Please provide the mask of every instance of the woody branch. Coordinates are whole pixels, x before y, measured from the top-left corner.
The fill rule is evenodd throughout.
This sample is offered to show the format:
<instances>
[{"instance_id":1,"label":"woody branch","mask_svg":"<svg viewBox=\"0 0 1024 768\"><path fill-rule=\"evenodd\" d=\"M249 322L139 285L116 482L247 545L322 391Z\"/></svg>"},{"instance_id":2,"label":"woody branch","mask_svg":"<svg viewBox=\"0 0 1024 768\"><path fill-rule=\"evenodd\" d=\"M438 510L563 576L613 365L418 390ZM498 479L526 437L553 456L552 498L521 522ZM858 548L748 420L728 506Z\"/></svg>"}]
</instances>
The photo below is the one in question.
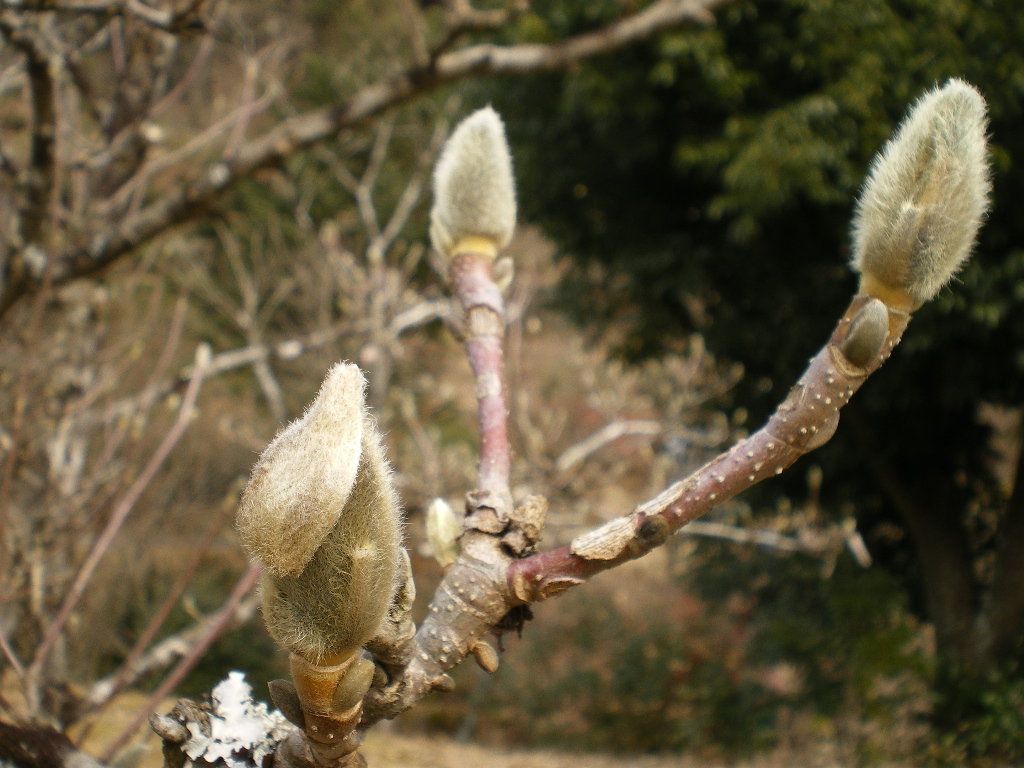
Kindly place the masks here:
<instances>
[{"instance_id":1,"label":"woody branch","mask_svg":"<svg viewBox=\"0 0 1024 768\"><path fill-rule=\"evenodd\" d=\"M418 630L408 617L412 586L407 570L390 583L405 583L396 599L387 588L370 588L340 597L339 610L363 620L387 601L387 613L366 626L383 627L369 642L345 628L319 642L319 634L293 638L289 622L321 634L333 619L327 614L313 624L286 613L289 598L301 607L307 599L299 590L288 596L291 574L315 582L320 572L315 558L347 557L354 568L357 554L341 551L365 539L347 535L332 513L317 521L328 537L292 536L299 515L280 512L282 497L274 484L312 483L327 465L299 477L276 468L306 456L312 462L328 452L323 435L333 432L342 450L332 456L341 469L324 473L342 492L323 486L325 507L349 506L351 519L385 527L394 521L395 504L371 505L351 486L359 465L373 484L381 479L381 458L373 436L361 455L356 423L372 429L363 412L364 379L352 366L335 366L306 418L315 428L296 422L264 454L243 499L239 528L249 547L279 579L265 584L265 613L272 631L292 652L294 684L278 685L274 698L299 729L282 743L277 756L287 764L337 768L360 764L357 749L363 731L381 719L396 717L433 690L450 690L454 683L447 673L472 653L487 672L497 669L497 655L484 640L517 607L558 595L596 574L651 551L682 526L746 488L782 472L800 456L827 443L837 427L841 409L898 344L913 311L938 292L967 257L986 205L989 186L985 156L985 108L979 93L957 80L923 97L875 165L858 206L854 227L854 267L861 275L860 288L829 339L764 427L659 496L552 552L536 554L548 502L532 496L513 509L508 494L509 449L505 421L501 342L504 320L500 292L491 277L491 264L510 239L516 213L511 163L500 119L487 107L458 126L437 165L430 237L448 263L451 280L466 313L467 351L476 380L482 440L478 488L469 494L460 551L445 573ZM319 705L303 688L310 676L330 681ZM391 549L395 532L389 527L366 539ZM361 647L377 658L374 665L352 648ZM382 556L378 562L389 569L394 561ZM374 492L386 497L386 482Z\"/></svg>"},{"instance_id":2,"label":"woody branch","mask_svg":"<svg viewBox=\"0 0 1024 768\"><path fill-rule=\"evenodd\" d=\"M416 648L402 678L368 696L364 724L402 712L432 689L451 685L447 672L473 651L479 660L481 639L514 607L558 595L595 574L642 555L663 543L674 531L745 489L782 472L802 455L825 444L837 428L841 408L890 355L908 324L911 311L936 294L967 256L987 203L988 183L984 152L984 103L975 90L956 80L923 98L877 163L859 204L855 227L855 269L861 273L861 291L852 301L828 341L764 427L691 475L628 514L574 539L568 546L546 553L530 554L539 537L547 502L531 498L507 517L480 515L471 493L461 553L446 573L415 638ZM458 217L444 216L445 202L439 193L434 224L466 223ZM919 206L919 215L908 225L892 226L907 205ZM481 397L481 432L489 428ZM442 170L444 155L438 170L439 187L450 170Z\"/></svg>"}]
</instances>

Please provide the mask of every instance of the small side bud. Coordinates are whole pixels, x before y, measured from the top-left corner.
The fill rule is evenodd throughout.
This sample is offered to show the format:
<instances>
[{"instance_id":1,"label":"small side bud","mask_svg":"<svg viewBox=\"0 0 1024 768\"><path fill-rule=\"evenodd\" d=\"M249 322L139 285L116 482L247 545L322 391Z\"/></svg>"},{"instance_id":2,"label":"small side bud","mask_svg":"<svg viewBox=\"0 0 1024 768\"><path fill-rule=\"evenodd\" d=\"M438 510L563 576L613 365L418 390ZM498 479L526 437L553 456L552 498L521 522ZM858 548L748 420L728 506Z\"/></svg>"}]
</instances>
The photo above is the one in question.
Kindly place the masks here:
<instances>
[{"instance_id":1,"label":"small side bud","mask_svg":"<svg viewBox=\"0 0 1024 768\"><path fill-rule=\"evenodd\" d=\"M489 674L495 673L498 669L500 660L497 652L493 646L482 640L478 640L471 648L470 651L480 667L482 669Z\"/></svg>"},{"instance_id":2,"label":"small side bud","mask_svg":"<svg viewBox=\"0 0 1024 768\"><path fill-rule=\"evenodd\" d=\"M428 544L435 558L442 568L448 566L458 558L459 548L457 540L463 532L463 527L451 506L443 498L437 498L428 505L426 516L426 532Z\"/></svg>"},{"instance_id":3,"label":"small side bud","mask_svg":"<svg viewBox=\"0 0 1024 768\"><path fill-rule=\"evenodd\" d=\"M860 368L867 366L881 351L888 333L889 323L888 312L884 303L876 298L867 302L853 319L845 337L840 345L840 351L851 364Z\"/></svg>"},{"instance_id":4,"label":"small side bud","mask_svg":"<svg viewBox=\"0 0 1024 768\"><path fill-rule=\"evenodd\" d=\"M986 140L986 104L978 91L960 79L950 79L945 85L926 94L913 106L897 133L875 159L857 207L853 225L853 268L861 274L861 291L901 308L914 309L935 296L968 258L987 207L990 188Z\"/></svg>"},{"instance_id":5,"label":"small side bud","mask_svg":"<svg viewBox=\"0 0 1024 768\"><path fill-rule=\"evenodd\" d=\"M401 511L377 431L364 406L365 380L355 365L335 365L307 413L278 436L261 457L239 507L238 526L245 549L267 567L261 584L264 617L270 634L285 648L315 664L338 664L375 636L382 625L395 593L401 544Z\"/></svg>"},{"instance_id":6,"label":"small side bud","mask_svg":"<svg viewBox=\"0 0 1024 768\"><path fill-rule=\"evenodd\" d=\"M510 241L516 221L516 198L511 156L500 117L490 106L473 113L458 125L448 140L436 165L434 176L434 204L431 214L430 234L434 249L448 260L461 250L471 250L492 257Z\"/></svg>"}]
</instances>

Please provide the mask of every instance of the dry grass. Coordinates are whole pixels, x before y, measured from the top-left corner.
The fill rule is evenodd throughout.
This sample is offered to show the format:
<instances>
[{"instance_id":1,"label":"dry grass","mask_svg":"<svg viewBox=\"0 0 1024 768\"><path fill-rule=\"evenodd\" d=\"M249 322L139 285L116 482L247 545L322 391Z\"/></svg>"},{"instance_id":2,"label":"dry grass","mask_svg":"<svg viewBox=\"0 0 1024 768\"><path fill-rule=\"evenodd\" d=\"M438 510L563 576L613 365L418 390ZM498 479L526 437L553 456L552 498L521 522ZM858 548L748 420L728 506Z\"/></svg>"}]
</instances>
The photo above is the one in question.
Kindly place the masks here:
<instances>
[{"instance_id":1,"label":"dry grass","mask_svg":"<svg viewBox=\"0 0 1024 768\"><path fill-rule=\"evenodd\" d=\"M494 747L471 743L460 743L444 738L403 735L378 731L370 733L362 750L371 768L646 768L762 768L802 767L811 768L839 768L851 764L843 761L829 750L806 754L795 754L787 750L777 752L748 761L727 763L694 756L630 756L545 750L524 750Z\"/></svg>"},{"instance_id":2,"label":"dry grass","mask_svg":"<svg viewBox=\"0 0 1024 768\"><path fill-rule=\"evenodd\" d=\"M124 728L128 726L138 709L142 707L148 698L148 694L131 691L118 696L95 720L87 731L85 738L80 741L81 728L72 728L69 735L86 753L97 757L120 735ZM136 738L119 757L119 764L133 764L133 768L161 768L163 761L160 739L147 726L136 733ZM168 698L157 708L157 712L169 712L177 699Z\"/></svg>"},{"instance_id":3,"label":"dry grass","mask_svg":"<svg viewBox=\"0 0 1024 768\"><path fill-rule=\"evenodd\" d=\"M857 764L827 744L801 750L779 749L772 753L749 760L731 762L692 755L640 756L534 749L517 749L512 747L458 742L446 737L399 734L385 723L370 732L361 751L371 768L783 768L843 768ZM94 724L81 746L88 753L96 755L118 734L145 699L144 694L128 693L119 697ZM119 758L119 763L137 768L161 768L163 761L159 739L147 727ZM167 699L157 710L166 713L174 706L174 699ZM896 763L887 768L898 768Z\"/></svg>"}]
</instances>

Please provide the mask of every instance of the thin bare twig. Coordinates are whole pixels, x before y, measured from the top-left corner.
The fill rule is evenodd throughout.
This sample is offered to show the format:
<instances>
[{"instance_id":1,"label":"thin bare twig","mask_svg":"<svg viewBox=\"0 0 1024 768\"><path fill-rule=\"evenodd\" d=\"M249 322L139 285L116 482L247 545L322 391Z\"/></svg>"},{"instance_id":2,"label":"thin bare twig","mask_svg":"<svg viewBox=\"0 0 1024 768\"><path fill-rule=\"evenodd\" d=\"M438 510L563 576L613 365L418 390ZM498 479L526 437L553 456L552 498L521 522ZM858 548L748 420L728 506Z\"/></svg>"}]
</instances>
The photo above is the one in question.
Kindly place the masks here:
<instances>
[{"instance_id":1,"label":"thin bare twig","mask_svg":"<svg viewBox=\"0 0 1024 768\"><path fill-rule=\"evenodd\" d=\"M26 670L9 642L5 633L0 629L0 647L12 668L19 679L23 681L26 674Z\"/></svg>"},{"instance_id":2,"label":"thin bare twig","mask_svg":"<svg viewBox=\"0 0 1024 768\"><path fill-rule=\"evenodd\" d=\"M568 448L555 460L555 467L560 472L565 472L583 461L592 454L612 442L626 436L645 436L652 437L664 432L664 426L660 421L642 420L615 420L599 430Z\"/></svg>"},{"instance_id":3,"label":"thin bare twig","mask_svg":"<svg viewBox=\"0 0 1024 768\"><path fill-rule=\"evenodd\" d=\"M0 0L0 8L23 12L31 12L97 16L102 17L130 15L158 29L165 31L176 31L185 26L190 18L197 22L196 14L206 0L193 0L182 12L163 11L136 0L67 0L61 2L32 3L25 0Z\"/></svg>"},{"instance_id":4,"label":"thin bare twig","mask_svg":"<svg viewBox=\"0 0 1024 768\"><path fill-rule=\"evenodd\" d=\"M430 57L424 32L425 25L421 10L413 0L401 0L403 10L402 15L412 47L413 59L416 66L423 67L429 65Z\"/></svg>"},{"instance_id":5,"label":"thin bare twig","mask_svg":"<svg viewBox=\"0 0 1024 768\"><path fill-rule=\"evenodd\" d=\"M9 44L24 54L30 97L31 119L31 134L28 165L31 170L27 183L27 207L20 220L20 236L29 247L40 249L47 247L41 240L49 209L52 190L56 180L56 158L55 154L56 128L56 61L52 61L48 51L23 22L6 14L0 14L0 33ZM23 254L14 268L26 271L33 269Z\"/></svg>"},{"instance_id":6,"label":"thin bare twig","mask_svg":"<svg viewBox=\"0 0 1024 768\"><path fill-rule=\"evenodd\" d=\"M106 215L113 211L119 211L131 200L141 199L138 194L141 187L147 183L152 176L179 163L217 140L226 132L243 120L247 120L269 107L277 96L276 92L268 92L254 102L242 106L214 123L180 147L154 159L144 165L107 200L103 202L98 211L99 215ZM225 167L222 164L214 167Z\"/></svg>"},{"instance_id":7,"label":"thin bare twig","mask_svg":"<svg viewBox=\"0 0 1024 768\"><path fill-rule=\"evenodd\" d=\"M343 129L364 123L394 106L448 83L474 76L502 74L526 74L551 70L646 39L665 29L688 21L709 22L711 10L727 0L658 0L646 8L597 30L550 44L497 45L481 44L442 54L425 71L417 68L404 71L388 80L366 86L346 102L289 117L258 138L242 143L231 162L217 165L214 173L204 172L181 184L148 206L127 217L108 205L96 237L85 248L71 247L60 257L54 278L57 283L97 271L174 226L201 215L218 196L241 179L339 133ZM38 282L29 274L9 282L0 294L0 314L6 312L22 295L35 289Z\"/></svg>"},{"instance_id":8,"label":"thin bare twig","mask_svg":"<svg viewBox=\"0 0 1024 768\"><path fill-rule=\"evenodd\" d=\"M194 576L202 560L222 529L226 518L234 509L224 504L219 515L215 515L203 538L195 548L189 561L178 575L176 581L151 619L117 672L112 683L99 704L105 704L120 692L137 674L135 668L139 660L153 641Z\"/></svg>"},{"instance_id":9,"label":"thin bare twig","mask_svg":"<svg viewBox=\"0 0 1024 768\"><path fill-rule=\"evenodd\" d=\"M228 139L222 155L222 160L227 162L233 158L244 137L254 113L255 98L259 72L259 63L256 58L251 57L245 62L243 83L240 96L239 117L235 123Z\"/></svg>"},{"instance_id":10,"label":"thin bare twig","mask_svg":"<svg viewBox=\"0 0 1024 768\"><path fill-rule=\"evenodd\" d=\"M136 713L132 720L119 735L104 751L100 758L102 762L109 764L147 719L160 703L191 670L209 647L223 632L231 622L241 601L255 586L261 573L261 568L258 563L253 563L237 582L230 595L223 605L209 621L204 632L191 649L179 662Z\"/></svg>"},{"instance_id":11,"label":"thin bare twig","mask_svg":"<svg viewBox=\"0 0 1024 768\"><path fill-rule=\"evenodd\" d=\"M416 169L408 181L384 229L376 239L375 248L383 255L387 254L395 240L403 229L420 199L428 172L447 134L448 120L442 119L437 121L432 137L417 159Z\"/></svg>"},{"instance_id":12,"label":"thin bare twig","mask_svg":"<svg viewBox=\"0 0 1024 768\"><path fill-rule=\"evenodd\" d=\"M209 347L201 343L197 349L194 374L184 397L176 420L138 477L112 513L106 527L94 544L89 554L79 571L57 615L49 626L37 649L27 674L30 693L37 685L40 671L72 612L81 598L101 559L109 548L131 510L188 427L201 386L205 370L211 358ZM38 706L38 702L31 702L30 707Z\"/></svg>"}]
</instances>

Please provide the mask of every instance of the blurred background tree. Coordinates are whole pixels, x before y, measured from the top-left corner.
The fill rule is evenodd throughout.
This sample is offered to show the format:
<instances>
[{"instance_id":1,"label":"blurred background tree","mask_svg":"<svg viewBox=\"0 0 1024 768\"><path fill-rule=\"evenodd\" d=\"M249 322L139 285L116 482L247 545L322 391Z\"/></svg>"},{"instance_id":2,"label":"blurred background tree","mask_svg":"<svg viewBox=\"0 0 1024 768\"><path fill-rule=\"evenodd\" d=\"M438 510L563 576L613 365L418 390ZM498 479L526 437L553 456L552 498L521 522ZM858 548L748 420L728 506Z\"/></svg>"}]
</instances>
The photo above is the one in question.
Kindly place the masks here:
<instances>
[{"instance_id":1,"label":"blurred background tree","mask_svg":"<svg viewBox=\"0 0 1024 768\"><path fill-rule=\"evenodd\" d=\"M493 39L527 9L519 2L415 4L370 2L96 2L0 3L0 451L0 707L6 719L50 723L86 741L97 716L122 690L138 684L150 692L118 733L93 734L106 761L114 757L162 698L178 688L219 635L254 618L256 566L246 566L229 520L254 454L308 402L330 360L357 359L371 378L370 395L383 423L396 420L408 429L392 449L407 469L400 479L408 508L465 483L473 430L463 422L456 391L437 387L428 365L405 359L408 332L448 318L448 300L429 276L423 201L430 167L459 103L445 87L474 76L558 68L688 22L707 21L720 0L664 1L622 10L616 22L550 46L500 46ZM273 654L267 644L261 675L273 674ZM517 294L521 312L533 293L527 286ZM436 328L420 340L419 353L436 340Z\"/></svg>"}]
</instances>

